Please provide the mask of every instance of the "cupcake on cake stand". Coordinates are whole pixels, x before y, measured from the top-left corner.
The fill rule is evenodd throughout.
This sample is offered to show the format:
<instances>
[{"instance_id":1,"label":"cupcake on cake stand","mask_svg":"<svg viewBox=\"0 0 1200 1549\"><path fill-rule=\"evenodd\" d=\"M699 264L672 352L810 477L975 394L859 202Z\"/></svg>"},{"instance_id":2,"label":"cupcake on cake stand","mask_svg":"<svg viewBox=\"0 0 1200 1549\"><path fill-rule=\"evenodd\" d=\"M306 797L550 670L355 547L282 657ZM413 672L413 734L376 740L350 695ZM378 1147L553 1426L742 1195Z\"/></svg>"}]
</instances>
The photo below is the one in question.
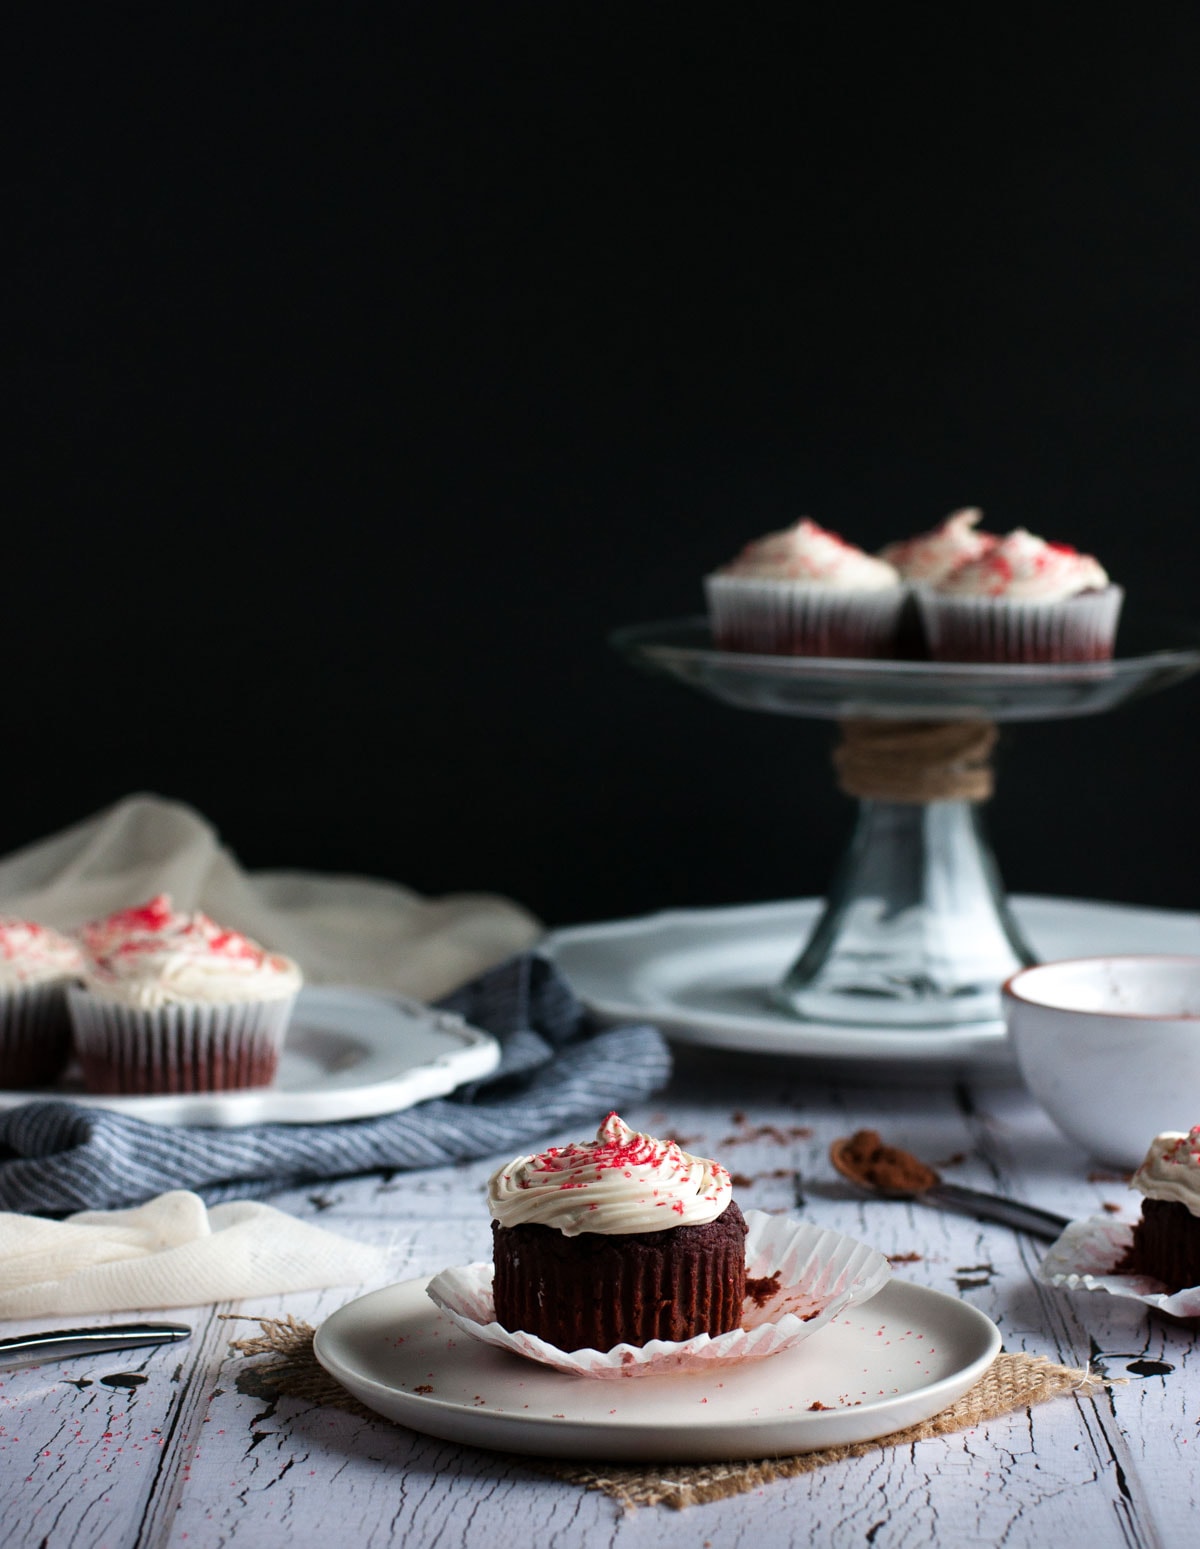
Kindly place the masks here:
<instances>
[{"instance_id":1,"label":"cupcake on cake stand","mask_svg":"<svg viewBox=\"0 0 1200 1549\"><path fill-rule=\"evenodd\" d=\"M1111 661L1045 665L998 665L898 660L850 660L759 655L716 649L706 619L669 621L621 629L612 642L627 659L741 709L832 721L841 729L833 759L838 785L859 801L858 818L827 897L806 937L797 939L787 970L763 988L761 1012L802 1028L845 1029L851 1048L855 1029L921 1036L980 1030L1001 1036L999 987L1012 972L1036 959L1004 892L982 820L982 805L992 793L991 755L999 724L1103 714L1136 697L1173 685L1200 669L1200 647L1193 638L1133 618L1122 626L1123 654ZM786 1032L779 1031L761 1047L785 1048Z\"/></svg>"}]
</instances>

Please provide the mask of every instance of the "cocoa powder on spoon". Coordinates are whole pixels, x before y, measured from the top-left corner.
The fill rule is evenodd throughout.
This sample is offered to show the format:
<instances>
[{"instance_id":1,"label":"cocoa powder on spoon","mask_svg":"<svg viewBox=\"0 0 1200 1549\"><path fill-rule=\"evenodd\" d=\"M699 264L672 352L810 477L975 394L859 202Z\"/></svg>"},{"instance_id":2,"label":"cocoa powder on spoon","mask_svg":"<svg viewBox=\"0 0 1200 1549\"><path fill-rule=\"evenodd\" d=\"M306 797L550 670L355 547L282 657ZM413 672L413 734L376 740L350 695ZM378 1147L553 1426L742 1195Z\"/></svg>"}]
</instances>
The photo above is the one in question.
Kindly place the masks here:
<instances>
[{"instance_id":1,"label":"cocoa powder on spoon","mask_svg":"<svg viewBox=\"0 0 1200 1549\"><path fill-rule=\"evenodd\" d=\"M938 1173L910 1153L884 1143L877 1131L866 1129L855 1132L852 1136L835 1140L830 1147L830 1160L837 1171L859 1186L885 1194L919 1194L935 1186L941 1181Z\"/></svg>"}]
</instances>

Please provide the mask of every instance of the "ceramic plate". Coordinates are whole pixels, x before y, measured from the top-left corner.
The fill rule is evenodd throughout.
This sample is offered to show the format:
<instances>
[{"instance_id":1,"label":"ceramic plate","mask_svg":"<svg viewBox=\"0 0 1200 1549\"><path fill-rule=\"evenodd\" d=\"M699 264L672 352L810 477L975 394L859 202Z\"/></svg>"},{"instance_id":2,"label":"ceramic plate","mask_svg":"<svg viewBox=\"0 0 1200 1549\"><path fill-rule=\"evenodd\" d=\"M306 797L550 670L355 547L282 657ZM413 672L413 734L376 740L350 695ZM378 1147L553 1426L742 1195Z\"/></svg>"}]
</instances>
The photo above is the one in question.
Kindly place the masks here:
<instances>
[{"instance_id":1,"label":"ceramic plate","mask_svg":"<svg viewBox=\"0 0 1200 1549\"><path fill-rule=\"evenodd\" d=\"M468 1338L429 1301L423 1278L386 1288L344 1306L319 1328L314 1347L320 1364L361 1401L385 1417L441 1439L514 1452L609 1461L693 1462L790 1454L876 1438L928 1418L948 1406L979 1379L1000 1350L1000 1332L988 1318L965 1302L914 1284L894 1280L868 1302L846 1313L802 1344L765 1360L706 1374L681 1374L613 1384L568 1376Z\"/></svg>"},{"instance_id":2,"label":"ceramic plate","mask_svg":"<svg viewBox=\"0 0 1200 1549\"><path fill-rule=\"evenodd\" d=\"M799 953L822 908L822 899L808 899L717 909L671 911L635 919L581 926L553 932L541 947L556 960L590 1010L606 1021L649 1020L679 1042L768 1054L820 1057L839 1063L895 1063L912 1068L953 1069L1015 1076L1016 1068L1001 1019L957 1028L928 1029L846 1025L794 1019L773 1007L767 997ZM1119 952L1200 953L1200 915L1096 902L1016 895L1009 900L1022 931L1041 960Z\"/></svg>"},{"instance_id":3,"label":"ceramic plate","mask_svg":"<svg viewBox=\"0 0 1200 1549\"><path fill-rule=\"evenodd\" d=\"M69 1072L61 1086L37 1091L0 1091L0 1108L12 1107L38 1097L53 1097L169 1125L228 1127L262 1122L322 1122L364 1117L401 1110L427 1098L441 1096L496 1069L501 1053L493 1037L466 1024L462 1019L406 997L343 987L307 986L301 990L286 1037L276 1081L271 1087L207 1094L136 1096L91 1095Z\"/></svg>"}]
</instances>

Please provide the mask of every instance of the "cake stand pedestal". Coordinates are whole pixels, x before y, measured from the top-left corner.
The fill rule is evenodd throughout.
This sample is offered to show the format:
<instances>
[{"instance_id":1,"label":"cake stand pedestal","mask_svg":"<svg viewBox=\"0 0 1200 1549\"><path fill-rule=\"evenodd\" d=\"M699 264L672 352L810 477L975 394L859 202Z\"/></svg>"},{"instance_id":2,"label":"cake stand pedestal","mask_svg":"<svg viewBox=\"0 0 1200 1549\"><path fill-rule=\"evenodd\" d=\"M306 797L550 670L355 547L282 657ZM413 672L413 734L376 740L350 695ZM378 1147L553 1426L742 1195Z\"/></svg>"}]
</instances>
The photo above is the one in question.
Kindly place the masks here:
<instances>
[{"instance_id":1,"label":"cake stand pedestal","mask_svg":"<svg viewBox=\"0 0 1200 1549\"><path fill-rule=\"evenodd\" d=\"M987 760L996 723L1062 719L1106 712L1130 700L1180 681L1200 669L1196 641L1158 625L1140 626L1135 617L1122 625L1122 644L1133 643L1136 653L1107 662L1054 665L1001 665L776 657L717 650L703 618L622 628L612 642L633 663L684 682L738 708L842 722L844 742L835 757L844 788L860 796L858 819L818 921L771 997L774 1006L803 1021L874 1027L950 1029L994 1021L1000 1016L999 987L1010 974L1035 959L1009 908L979 808L991 788Z\"/></svg>"}]
</instances>

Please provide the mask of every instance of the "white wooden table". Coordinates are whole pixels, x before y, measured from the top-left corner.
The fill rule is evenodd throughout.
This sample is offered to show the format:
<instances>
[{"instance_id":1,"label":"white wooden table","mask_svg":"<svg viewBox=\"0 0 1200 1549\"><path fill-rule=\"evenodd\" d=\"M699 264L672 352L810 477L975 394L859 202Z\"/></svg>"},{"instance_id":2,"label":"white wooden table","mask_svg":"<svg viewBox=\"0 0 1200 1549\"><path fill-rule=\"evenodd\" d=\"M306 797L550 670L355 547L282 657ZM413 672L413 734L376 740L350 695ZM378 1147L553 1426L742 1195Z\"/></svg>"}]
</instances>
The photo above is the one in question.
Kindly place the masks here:
<instances>
[{"instance_id":1,"label":"white wooden table","mask_svg":"<svg viewBox=\"0 0 1200 1549\"><path fill-rule=\"evenodd\" d=\"M197 1549L411 1545L442 1549L563 1544L770 1549L791 1544L901 1546L940 1544L1194 1546L1200 1493L1200 1368L1193 1328L1104 1295L1061 1294L1039 1287L1030 1274L1045 1246L1005 1229L914 1205L859 1200L827 1165L828 1142L859 1127L873 1127L966 1184L1001 1191L1073 1216L1098 1213L1107 1200L1135 1212L1136 1201L1119 1179L1103 1177L1015 1088L991 1085L868 1086L815 1080L802 1063L682 1051L671 1091L625 1118L641 1128L675 1131L749 1180L737 1188L742 1203L766 1210L801 1207L809 1218L898 1256L894 1273L966 1298L998 1323L1006 1346L1130 1379L1096 1398L1064 1397L974 1430L838 1464L750 1494L680 1512L651 1507L624 1514L611 1500L511 1460L287 1398L273 1403L238 1393L239 1358L227 1343L255 1326L217 1321L220 1311L319 1321L366 1286L167 1314L195 1327L188 1345L14 1371L0 1381L0 1544L5 1549ZM278 1196L274 1202L344 1234L385 1244L396 1281L490 1253L484 1182L496 1158L438 1172L358 1179ZM133 1389L105 1385L115 1371L146 1375ZM36 1324L0 1325L3 1336ZM785 1133L750 1138L765 1125Z\"/></svg>"}]
</instances>

